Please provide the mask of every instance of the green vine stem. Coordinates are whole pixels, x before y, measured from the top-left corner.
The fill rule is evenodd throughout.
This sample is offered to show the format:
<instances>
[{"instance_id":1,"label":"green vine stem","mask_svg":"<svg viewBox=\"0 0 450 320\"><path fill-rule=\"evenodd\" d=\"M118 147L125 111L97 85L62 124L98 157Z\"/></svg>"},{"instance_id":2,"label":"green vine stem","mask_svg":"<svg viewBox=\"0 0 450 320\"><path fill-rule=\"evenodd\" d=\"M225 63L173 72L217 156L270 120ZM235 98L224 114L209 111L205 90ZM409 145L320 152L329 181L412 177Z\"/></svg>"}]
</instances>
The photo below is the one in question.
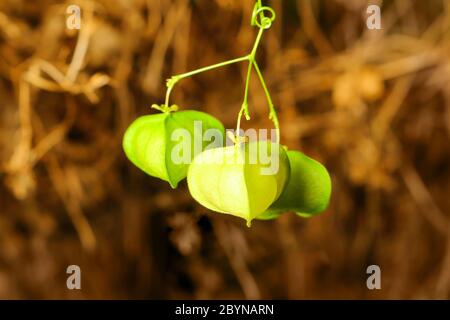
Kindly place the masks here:
<instances>
[{"instance_id":1,"label":"green vine stem","mask_svg":"<svg viewBox=\"0 0 450 320\"><path fill-rule=\"evenodd\" d=\"M248 103L249 89L252 68L256 71L261 84L267 99L269 110L269 118L273 123L276 130L276 142L280 143L280 132L279 123L276 110L262 73L256 60L256 54L262 38L264 31L270 28L276 17L276 13L271 7L263 6L261 0L256 1L252 14L251 25L260 28L250 54L234 59L208 66L185 73L172 76L167 82L167 90L165 100L165 104L161 106L151 106L163 112L170 112L176 110L176 106L169 106L170 95L176 83L181 80L200 73L227 66L233 64L248 61L248 68L243 101L238 116L236 128L236 134L239 135L241 124L241 119L244 114L246 120L250 120L249 105ZM266 16L264 12L268 12L271 16ZM240 138L235 140L239 142Z\"/></svg>"},{"instance_id":2,"label":"green vine stem","mask_svg":"<svg viewBox=\"0 0 450 320\"><path fill-rule=\"evenodd\" d=\"M248 56L244 56L242 57L226 61L220 63L205 67L195 70L182 74L172 76L171 78L167 80L167 90L166 95L165 106L169 106L169 102L170 94L175 84L179 81L185 78L187 78L197 74L215 69L219 68L236 63L246 61L248 61Z\"/></svg>"}]
</instances>

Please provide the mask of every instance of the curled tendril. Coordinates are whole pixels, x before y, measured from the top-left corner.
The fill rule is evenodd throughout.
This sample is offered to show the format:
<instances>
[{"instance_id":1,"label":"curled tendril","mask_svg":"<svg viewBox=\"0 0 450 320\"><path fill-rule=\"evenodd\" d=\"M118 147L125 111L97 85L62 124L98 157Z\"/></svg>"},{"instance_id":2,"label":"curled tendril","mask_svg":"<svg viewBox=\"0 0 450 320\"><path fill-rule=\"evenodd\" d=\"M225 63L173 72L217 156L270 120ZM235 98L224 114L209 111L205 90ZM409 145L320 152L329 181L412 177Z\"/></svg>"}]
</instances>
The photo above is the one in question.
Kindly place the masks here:
<instances>
[{"instance_id":1,"label":"curled tendril","mask_svg":"<svg viewBox=\"0 0 450 320\"><path fill-rule=\"evenodd\" d=\"M251 24L253 26L257 26L260 28L265 29L269 29L276 18L276 14L275 12L271 7L267 6L261 6L257 3L256 3L253 10ZM271 16L265 16L264 13L265 11L271 14L269 15Z\"/></svg>"}]
</instances>

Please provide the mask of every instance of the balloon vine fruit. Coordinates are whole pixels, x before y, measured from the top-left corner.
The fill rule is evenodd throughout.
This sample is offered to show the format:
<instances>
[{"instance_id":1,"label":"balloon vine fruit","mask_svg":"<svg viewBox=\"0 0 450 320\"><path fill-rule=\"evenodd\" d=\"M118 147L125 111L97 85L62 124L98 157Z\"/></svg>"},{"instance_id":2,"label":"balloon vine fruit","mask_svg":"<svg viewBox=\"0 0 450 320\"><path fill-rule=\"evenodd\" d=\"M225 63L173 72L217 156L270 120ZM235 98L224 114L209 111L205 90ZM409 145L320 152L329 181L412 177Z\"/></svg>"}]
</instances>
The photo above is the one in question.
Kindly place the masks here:
<instances>
[{"instance_id":1,"label":"balloon vine fruit","mask_svg":"<svg viewBox=\"0 0 450 320\"><path fill-rule=\"evenodd\" d=\"M264 33L271 27L276 18L276 13L271 7L262 5L262 0L256 0L251 19L251 25L259 29L251 52L243 56L173 76L167 80L167 90L164 104L151 106L163 112L159 114L143 116L134 121L126 131L123 141L123 147L127 156L135 165L148 174L169 182L173 188L187 176L189 190L194 199L210 210L243 218L249 227L253 219L273 219L287 211L293 211L303 217L309 217L325 210L328 205L331 193L331 181L328 172L321 164L297 151L286 151L280 144L280 128L276 110L262 72L256 60L256 54ZM177 107L169 104L170 95L175 85L181 80L195 75L241 62L247 62L248 66L243 100L236 124L237 136L233 136L234 145L224 147L225 134L223 125L215 118L205 113L194 111L177 111ZM249 103L249 86L253 69L255 71L266 97L269 110L269 118L273 123L276 133L276 143L268 141L241 142L240 132L242 116L250 120ZM213 144L216 148L210 149L211 143L201 135L201 141L197 141L198 134L196 124L200 120L206 137L208 128L220 131L220 139L216 138ZM178 138L183 138L185 147L179 149L180 143ZM179 129L187 135L178 135ZM181 162L174 160L183 158Z\"/></svg>"},{"instance_id":2,"label":"balloon vine fruit","mask_svg":"<svg viewBox=\"0 0 450 320\"><path fill-rule=\"evenodd\" d=\"M214 117L202 112L189 110L190 111L167 112L139 117L127 129L123 139L123 148L128 159L135 165L149 175L159 178L170 183L172 188L176 188L178 183L186 177L187 171L189 164L195 156L194 152L196 141L193 140L198 136L197 128L203 131L210 129L218 130L223 140L218 143L222 146L225 135L222 123ZM179 141L180 135L173 133L181 128L186 131L177 131L180 133L184 132L188 134L182 136L183 139L188 139L188 141ZM201 150L198 151L203 151L210 142L201 140ZM180 143L187 143L187 148L180 148ZM174 161L174 155L180 157L181 161ZM186 152L188 154L173 154ZM202 127L196 126L196 122Z\"/></svg>"},{"instance_id":3,"label":"balloon vine fruit","mask_svg":"<svg viewBox=\"0 0 450 320\"><path fill-rule=\"evenodd\" d=\"M290 178L281 195L270 207L265 213L258 217L258 219L266 220L276 218L284 212L291 211L302 217L310 217L324 211L328 206L332 190L331 179L328 172L324 166L318 162L297 151L287 151L287 155L290 163Z\"/></svg>"},{"instance_id":4,"label":"balloon vine fruit","mask_svg":"<svg viewBox=\"0 0 450 320\"><path fill-rule=\"evenodd\" d=\"M253 219L265 212L269 207L280 195L285 185L289 175L289 162L285 151L279 144L266 141L258 141L260 142L241 143L231 146L207 150L195 157L189 168L187 178L189 190L194 199L207 208L216 212L234 215L246 219L248 226Z\"/></svg>"}]
</instances>

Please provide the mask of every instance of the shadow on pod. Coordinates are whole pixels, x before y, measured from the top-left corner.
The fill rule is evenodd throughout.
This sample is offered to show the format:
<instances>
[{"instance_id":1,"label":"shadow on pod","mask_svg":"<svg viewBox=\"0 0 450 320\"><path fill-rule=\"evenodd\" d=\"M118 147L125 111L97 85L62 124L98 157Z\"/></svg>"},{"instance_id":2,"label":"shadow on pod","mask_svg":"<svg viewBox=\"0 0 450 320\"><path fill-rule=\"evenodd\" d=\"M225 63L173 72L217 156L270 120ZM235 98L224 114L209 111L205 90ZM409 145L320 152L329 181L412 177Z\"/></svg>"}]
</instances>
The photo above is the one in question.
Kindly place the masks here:
<instances>
[{"instance_id":1,"label":"shadow on pod","mask_svg":"<svg viewBox=\"0 0 450 320\"><path fill-rule=\"evenodd\" d=\"M285 150L278 144L267 141L257 141L248 143L240 143L227 147L207 150L195 157L193 162L189 168L187 178L189 190L194 199L210 210L239 217L245 219L249 227L252 220L266 211L273 202L280 196L289 175L289 162Z\"/></svg>"},{"instance_id":2,"label":"shadow on pod","mask_svg":"<svg viewBox=\"0 0 450 320\"><path fill-rule=\"evenodd\" d=\"M287 155L289 160L291 170L289 179L281 195L278 200L274 202L266 212L258 217L258 219L265 220L275 219L285 212L291 211L302 217L307 218L322 212L328 207L332 188L330 175L325 167L317 161L308 157L300 152L296 151L287 151Z\"/></svg>"},{"instance_id":3,"label":"shadow on pod","mask_svg":"<svg viewBox=\"0 0 450 320\"><path fill-rule=\"evenodd\" d=\"M186 111L167 112L139 117L129 126L124 135L123 142L123 148L128 159L136 166L149 175L169 182L172 188L176 188L179 182L186 177L188 167L195 155L208 148L223 147L225 139L225 130L221 122L215 118L203 112L190 110Z\"/></svg>"}]
</instances>

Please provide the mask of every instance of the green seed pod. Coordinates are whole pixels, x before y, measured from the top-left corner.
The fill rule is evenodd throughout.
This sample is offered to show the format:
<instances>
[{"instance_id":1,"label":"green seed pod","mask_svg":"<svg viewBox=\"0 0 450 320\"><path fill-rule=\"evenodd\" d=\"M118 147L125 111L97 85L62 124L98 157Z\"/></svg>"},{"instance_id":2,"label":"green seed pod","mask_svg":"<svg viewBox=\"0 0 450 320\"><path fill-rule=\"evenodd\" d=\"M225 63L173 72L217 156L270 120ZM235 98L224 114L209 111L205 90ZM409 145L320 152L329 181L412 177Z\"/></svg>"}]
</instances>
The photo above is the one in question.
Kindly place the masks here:
<instances>
[{"instance_id":1,"label":"green seed pod","mask_svg":"<svg viewBox=\"0 0 450 320\"><path fill-rule=\"evenodd\" d=\"M289 163L285 150L278 144L266 141L239 143L233 146L208 150L198 155L189 168L187 178L189 190L194 199L207 208L220 213L229 214L246 219L248 227L254 218L265 212L274 201L280 196L289 175Z\"/></svg>"},{"instance_id":2,"label":"green seed pod","mask_svg":"<svg viewBox=\"0 0 450 320\"><path fill-rule=\"evenodd\" d=\"M284 212L291 211L302 217L307 218L320 213L324 211L328 206L331 194L331 180L328 172L324 166L318 162L297 151L288 151L287 154L291 168L289 181L278 200L272 204L266 212L258 217L258 219L267 220L276 218Z\"/></svg>"},{"instance_id":3,"label":"green seed pod","mask_svg":"<svg viewBox=\"0 0 450 320\"><path fill-rule=\"evenodd\" d=\"M188 167L195 155L206 148L223 146L225 135L224 127L220 121L206 113L188 110L190 111L168 112L143 116L135 120L126 131L123 140L123 148L128 159L139 168L150 175L169 182L172 188L176 188L178 183L186 177ZM210 137L214 137L213 142L207 141ZM215 129L214 132L207 129Z\"/></svg>"}]
</instances>

